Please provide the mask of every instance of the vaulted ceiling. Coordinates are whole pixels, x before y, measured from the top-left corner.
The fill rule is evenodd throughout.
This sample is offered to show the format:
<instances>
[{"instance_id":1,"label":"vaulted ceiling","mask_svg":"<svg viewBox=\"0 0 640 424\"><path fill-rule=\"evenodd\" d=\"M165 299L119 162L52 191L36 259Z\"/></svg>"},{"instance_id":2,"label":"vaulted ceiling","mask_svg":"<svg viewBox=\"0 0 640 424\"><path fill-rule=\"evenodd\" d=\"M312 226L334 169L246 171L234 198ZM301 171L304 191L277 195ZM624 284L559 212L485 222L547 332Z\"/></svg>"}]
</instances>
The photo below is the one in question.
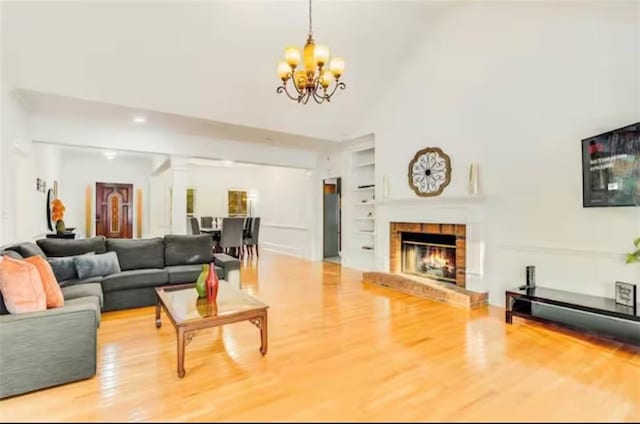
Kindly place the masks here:
<instances>
[{"instance_id":1,"label":"vaulted ceiling","mask_svg":"<svg viewBox=\"0 0 640 424\"><path fill-rule=\"evenodd\" d=\"M303 47L308 23L306 1L234 1L200 2L133 2L123 1L101 2L2 2L2 41L4 82L15 87L144 109L195 117L336 141L359 135L361 118L379 100L380 95L437 17L454 4L446 2L352 1L314 1L313 23L316 42L329 45L333 52L346 59L345 81L348 89L336 95L329 104L301 106L274 91L279 83L276 66L285 46L293 44Z\"/></svg>"}]
</instances>

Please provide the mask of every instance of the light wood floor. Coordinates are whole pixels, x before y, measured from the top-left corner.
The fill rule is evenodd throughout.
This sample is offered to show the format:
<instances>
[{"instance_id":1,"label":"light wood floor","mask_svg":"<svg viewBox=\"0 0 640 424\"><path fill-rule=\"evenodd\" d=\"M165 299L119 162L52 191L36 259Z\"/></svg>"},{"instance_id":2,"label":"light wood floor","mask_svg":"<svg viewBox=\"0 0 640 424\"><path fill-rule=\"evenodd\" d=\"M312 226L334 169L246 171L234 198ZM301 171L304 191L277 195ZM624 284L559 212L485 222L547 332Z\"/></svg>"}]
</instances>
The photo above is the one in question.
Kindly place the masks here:
<instances>
[{"instance_id":1,"label":"light wood floor","mask_svg":"<svg viewBox=\"0 0 640 424\"><path fill-rule=\"evenodd\" d=\"M264 254L259 261L246 265L242 272L246 290L271 305L269 354L260 356L258 329L246 322L200 332L186 350L186 377L180 380L176 374L176 343L174 330L165 317L162 329L155 329L153 307L105 314L99 332L98 375L92 379L0 401L0 420L105 421L181 420L272 421L330 421L347 420L378 421L505 420L604 421L640 421L640 352L633 348L517 320L512 327L503 324L503 310L493 307L472 312L360 283L360 273L331 263L314 263L281 255Z\"/></svg>"}]
</instances>

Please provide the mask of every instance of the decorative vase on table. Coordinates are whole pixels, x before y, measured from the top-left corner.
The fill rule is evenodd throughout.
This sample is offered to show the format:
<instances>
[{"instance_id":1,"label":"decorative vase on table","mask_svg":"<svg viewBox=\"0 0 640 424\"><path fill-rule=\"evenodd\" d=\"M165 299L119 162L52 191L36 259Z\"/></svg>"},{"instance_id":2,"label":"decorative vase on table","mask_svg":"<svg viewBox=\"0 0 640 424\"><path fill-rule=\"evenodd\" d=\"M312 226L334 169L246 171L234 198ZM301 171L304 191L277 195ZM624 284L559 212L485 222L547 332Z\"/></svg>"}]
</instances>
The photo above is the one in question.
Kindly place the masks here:
<instances>
[{"instance_id":1,"label":"decorative vase on table","mask_svg":"<svg viewBox=\"0 0 640 424\"><path fill-rule=\"evenodd\" d=\"M55 226L56 230L57 235L58 234L62 234L65 232L66 228L64 221L62 219L58 219Z\"/></svg>"},{"instance_id":2,"label":"decorative vase on table","mask_svg":"<svg viewBox=\"0 0 640 424\"><path fill-rule=\"evenodd\" d=\"M207 281L209 273L209 265L205 264L202 266L202 270L196 282L196 290L200 298L207 297Z\"/></svg>"},{"instance_id":3,"label":"decorative vase on table","mask_svg":"<svg viewBox=\"0 0 640 424\"><path fill-rule=\"evenodd\" d=\"M209 272L208 277L206 283L206 288L207 300L210 302L216 302L219 288L219 279L218 279L215 267L215 263L211 262L209 266Z\"/></svg>"}]
</instances>

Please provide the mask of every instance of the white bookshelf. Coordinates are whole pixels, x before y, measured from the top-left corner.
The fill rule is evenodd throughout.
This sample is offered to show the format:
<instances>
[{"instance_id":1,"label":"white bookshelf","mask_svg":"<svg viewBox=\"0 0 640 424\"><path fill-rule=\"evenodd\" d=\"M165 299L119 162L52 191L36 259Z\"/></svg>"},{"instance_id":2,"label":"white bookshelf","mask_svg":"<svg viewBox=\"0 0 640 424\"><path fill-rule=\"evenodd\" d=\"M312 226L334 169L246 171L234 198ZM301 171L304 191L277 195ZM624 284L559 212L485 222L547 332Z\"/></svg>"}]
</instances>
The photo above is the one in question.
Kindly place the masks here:
<instances>
[{"instance_id":1,"label":"white bookshelf","mask_svg":"<svg viewBox=\"0 0 640 424\"><path fill-rule=\"evenodd\" d=\"M352 208L351 219L349 223L350 231L350 266L361 269L374 269L374 262L376 233L375 204L376 206L375 149L373 135L367 141L351 149L349 161L349 176L350 204Z\"/></svg>"}]
</instances>

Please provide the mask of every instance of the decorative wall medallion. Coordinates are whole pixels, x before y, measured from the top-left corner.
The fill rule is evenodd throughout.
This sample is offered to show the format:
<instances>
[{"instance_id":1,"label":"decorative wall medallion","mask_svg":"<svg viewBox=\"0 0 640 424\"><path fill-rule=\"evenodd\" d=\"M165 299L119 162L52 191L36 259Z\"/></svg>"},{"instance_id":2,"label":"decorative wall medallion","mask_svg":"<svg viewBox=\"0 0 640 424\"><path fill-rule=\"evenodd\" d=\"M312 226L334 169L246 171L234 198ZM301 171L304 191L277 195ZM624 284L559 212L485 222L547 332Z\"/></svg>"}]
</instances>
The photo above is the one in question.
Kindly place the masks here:
<instances>
[{"instance_id":1,"label":"decorative wall medallion","mask_svg":"<svg viewBox=\"0 0 640 424\"><path fill-rule=\"evenodd\" d=\"M439 148L435 147L428 147L417 152L414 157L410 162L408 168L408 181L411 188L418 196L425 197L437 196L441 194L445 187L450 183L451 173L450 157Z\"/></svg>"}]
</instances>

